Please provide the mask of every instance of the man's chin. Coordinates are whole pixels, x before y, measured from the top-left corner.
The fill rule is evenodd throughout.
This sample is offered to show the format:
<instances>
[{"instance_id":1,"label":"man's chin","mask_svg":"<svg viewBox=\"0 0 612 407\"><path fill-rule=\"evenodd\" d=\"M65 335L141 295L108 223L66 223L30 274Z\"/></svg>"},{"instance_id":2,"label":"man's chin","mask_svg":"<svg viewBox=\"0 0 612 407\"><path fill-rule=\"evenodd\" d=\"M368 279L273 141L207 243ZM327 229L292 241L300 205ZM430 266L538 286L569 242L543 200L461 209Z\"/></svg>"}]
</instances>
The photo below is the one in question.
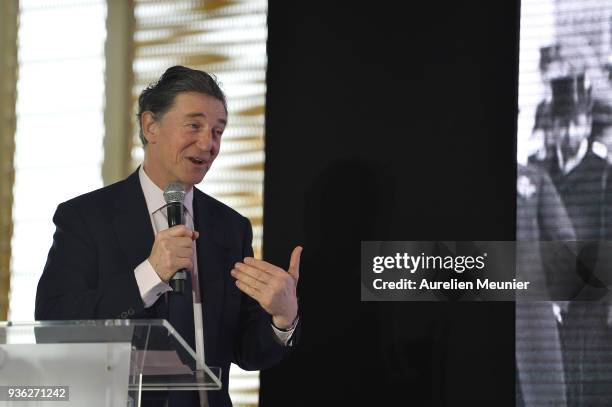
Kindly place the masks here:
<instances>
[{"instance_id":1,"label":"man's chin","mask_svg":"<svg viewBox=\"0 0 612 407\"><path fill-rule=\"evenodd\" d=\"M206 173L205 171L203 174L192 175L184 177L181 181L184 185L185 184L188 188L194 185L196 185L202 182Z\"/></svg>"}]
</instances>

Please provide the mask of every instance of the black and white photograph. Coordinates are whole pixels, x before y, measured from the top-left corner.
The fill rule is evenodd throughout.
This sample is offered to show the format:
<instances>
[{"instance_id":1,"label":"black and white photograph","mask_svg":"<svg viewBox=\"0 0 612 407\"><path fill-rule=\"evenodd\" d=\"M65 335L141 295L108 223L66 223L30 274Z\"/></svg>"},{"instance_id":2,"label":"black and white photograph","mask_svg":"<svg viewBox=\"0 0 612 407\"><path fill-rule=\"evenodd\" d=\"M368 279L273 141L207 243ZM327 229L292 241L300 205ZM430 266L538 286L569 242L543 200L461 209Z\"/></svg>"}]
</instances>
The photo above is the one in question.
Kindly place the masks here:
<instances>
[{"instance_id":1,"label":"black and white photograph","mask_svg":"<svg viewBox=\"0 0 612 407\"><path fill-rule=\"evenodd\" d=\"M541 256L535 260L543 266L529 271L538 269L547 285L549 298L531 302L516 302L517 406L557 405L562 406L604 406L612 404L612 311L608 270L603 269L605 242L612 238L612 32L612 2L597 0L523 0L521 6L519 56L517 150L517 240L538 243ZM559 252L551 256L548 249L551 241L592 247L590 258L585 250L574 248L576 256L559 262ZM595 258L600 262L598 273L589 262Z\"/></svg>"}]
</instances>

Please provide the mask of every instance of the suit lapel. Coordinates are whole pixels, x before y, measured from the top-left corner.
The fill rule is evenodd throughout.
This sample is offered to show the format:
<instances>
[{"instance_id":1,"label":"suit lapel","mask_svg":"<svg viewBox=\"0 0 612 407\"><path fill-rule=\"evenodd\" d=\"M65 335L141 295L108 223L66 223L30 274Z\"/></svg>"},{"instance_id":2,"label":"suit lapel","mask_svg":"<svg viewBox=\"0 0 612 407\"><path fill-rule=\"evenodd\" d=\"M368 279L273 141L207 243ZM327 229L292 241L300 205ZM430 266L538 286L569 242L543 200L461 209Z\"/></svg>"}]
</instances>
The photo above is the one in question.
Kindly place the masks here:
<instances>
[{"instance_id":1,"label":"suit lapel","mask_svg":"<svg viewBox=\"0 0 612 407\"><path fill-rule=\"evenodd\" d=\"M228 248L224 243L226 238L215 209L207 195L194 188L194 218L195 228L201 233L196 243L197 250L198 270L200 281L200 290L202 298L203 322L205 337L205 351L208 362L209 356L213 354L219 340L218 335L222 330L222 324L225 295L225 290L229 273L231 267Z\"/></svg>"},{"instance_id":2,"label":"suit lapel","mask_svg":"<svg viewBox=\"0 0 612 407\"><path fill-rule=\"evenodd\" d=\"M145 199L141 186L137 170L132 174L123 182L115 203L115 216L113 220L113 225L119 245L126 257L132 270L149 256L154 240L154 236L152 226Z\"/></svg>"}]
</instances>

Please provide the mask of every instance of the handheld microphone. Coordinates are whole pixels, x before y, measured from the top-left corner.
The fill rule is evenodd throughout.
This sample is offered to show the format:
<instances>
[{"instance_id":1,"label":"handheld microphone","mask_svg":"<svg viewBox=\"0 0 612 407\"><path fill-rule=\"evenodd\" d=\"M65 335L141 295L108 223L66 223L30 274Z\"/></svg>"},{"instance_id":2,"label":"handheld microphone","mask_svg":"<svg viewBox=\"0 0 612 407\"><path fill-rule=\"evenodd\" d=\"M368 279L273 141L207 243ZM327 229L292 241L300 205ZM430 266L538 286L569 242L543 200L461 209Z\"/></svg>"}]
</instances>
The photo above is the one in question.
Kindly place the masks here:
<instances>
[{"instance_id":1,"label":"handheld microphone","mask_svg":"<svg viewBox=\"0 0 612 407\"><path fill-rule=\"evenodd\" d=\"M163 195L166 203L168 226L169 228L180 224L184 224L184 209L185 189L182 183L174 182L168 185L165 189ZM174 292L181 294L185 291L185 281L187 277L187 269L180 269L174 274L169 283Z\"/></svg>"}]
</instances>

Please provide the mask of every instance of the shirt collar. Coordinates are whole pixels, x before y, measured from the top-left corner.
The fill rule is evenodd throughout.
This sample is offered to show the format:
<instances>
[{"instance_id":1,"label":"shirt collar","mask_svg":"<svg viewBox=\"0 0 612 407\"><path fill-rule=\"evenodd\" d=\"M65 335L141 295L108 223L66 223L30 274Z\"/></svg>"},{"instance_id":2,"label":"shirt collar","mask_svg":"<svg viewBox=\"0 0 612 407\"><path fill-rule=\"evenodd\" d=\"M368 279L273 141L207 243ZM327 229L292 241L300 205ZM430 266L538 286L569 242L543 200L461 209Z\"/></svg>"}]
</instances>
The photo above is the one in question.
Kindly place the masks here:
<instances>
[{"instance_id":1,"label":"shirt collar","mask_svg":"<svg viewBox=\"0 0 612 407\"><path fill-rule=\"evenodd\" d=\"M561 146L557 145L557 156L560 168L564 174L568 174L570 172L579 165L586 155L588 151L588 141L586 138L582 140L576 155L573 157L569 157L564 163L563 158L560 147Z\"/></svg>"},{"instance_id":2,"label":"shirt collar","mask_svg":"<svg viewBox=\"0 0 612 407\"><path fill-rule=\"evenodd\" d=\"M148 210L150 215L166 205L163 195L163 191L151 180L144 170L143 164L139 169L139 179L145 198ZM194 188L193 187L186 193L185 198L184 205L188 213L193 217L193 192Z\"/></svg>"}]
</instances>

